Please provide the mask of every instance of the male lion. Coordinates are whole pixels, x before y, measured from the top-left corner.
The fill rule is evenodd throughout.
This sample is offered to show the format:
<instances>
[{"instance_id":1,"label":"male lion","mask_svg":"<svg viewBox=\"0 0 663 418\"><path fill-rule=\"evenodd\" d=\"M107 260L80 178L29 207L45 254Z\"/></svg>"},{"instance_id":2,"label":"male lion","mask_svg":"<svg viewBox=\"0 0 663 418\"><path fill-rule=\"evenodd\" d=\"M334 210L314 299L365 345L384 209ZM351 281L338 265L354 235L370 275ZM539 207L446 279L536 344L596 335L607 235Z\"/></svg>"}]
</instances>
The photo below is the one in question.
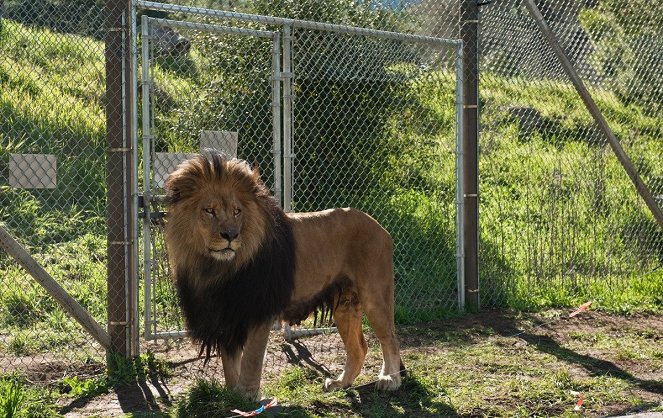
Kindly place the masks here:
<instances>
[{"instance_id":1,"label":"male lion","mask_svg":"<svg viewBox=\"0 0 663 418\"><path fill-rule=\"evenodd\" d=\"M165 236L175 283L190 335L206 354L207 361L212 351L220 352L227 386L236 388L250 398L258 399L260 395L260 377L270 329L276 319L298 324L315 309L330 309L347 353L344 370L336 380L327 379L324 388L328 390L349 387L361 371L368 348L362 330L362 311L366 314L381 345L384 361L376 386L384 391L400 387L402 366L394 323L394 289L391 235L370 216L358 210L347 208L308 213L284 213L261 180L257 169L253 170L246 162L237 159L227 160L217 154L208 151L184 162L168 177L165 185L169 207Z\"/></svg>"}]
</instances>

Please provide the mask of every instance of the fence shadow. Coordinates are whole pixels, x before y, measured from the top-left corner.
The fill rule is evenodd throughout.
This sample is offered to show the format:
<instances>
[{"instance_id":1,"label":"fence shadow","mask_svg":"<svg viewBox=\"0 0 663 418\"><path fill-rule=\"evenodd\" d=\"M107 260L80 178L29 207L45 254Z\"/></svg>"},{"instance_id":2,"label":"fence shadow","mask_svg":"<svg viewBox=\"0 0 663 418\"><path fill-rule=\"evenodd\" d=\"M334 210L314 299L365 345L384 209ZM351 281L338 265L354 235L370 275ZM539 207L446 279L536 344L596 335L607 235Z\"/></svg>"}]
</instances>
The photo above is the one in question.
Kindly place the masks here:
<instances>
[{"instance_id":1,"label":"fence shadow","mask_svg":"<svg viewBox=\"0 0 663 418\"><path fill-rule=\"evenodd\" d=\"M103 414L130 413L139 411L143 413L157 413L166 411L172 404L173 395L163 379L157 376L148 376L144 378L138 378L128 383L116 386L75 399L70 403L60 408L59 413L63 415L85 408L93 403L99 405L96 409L103 410ZM117 399L108 399L107 397L115 398Z\"/></svg>"},{"instance_id":2,"label":"fence shadow","mask_svg":"<svg viewBox=\"0 0 663 418\"><path fill-rule=\"evenodd\" d=\"M491 328L502 337L521 339L541 352L555 356L560 361L577 365L586 370L588 374L594 377L599 376L608 376L622 380L654 394L663 394L663 382L638 378L611 361L603 360L593 356L579 353L563 346L553 338L547 335L536 334L529 332L522 332L515 320L503 314L498 313L490 316L483 316L485 320L484 325Z\"/></svg>"},{"instance_id":3,"label":"fence shadow","mask_svg":"<svg viewBox=\"0 0 663 418\"><path fill-rule=\"evenodd\" d=\"M518 336L519 337L540 351L554 356L558 359L565 362L575 364L582 367L592 376L608 376L622 380L649 392L659 394L663 394L663 382L641 379L628 372L612 362L604 360L588 355L578 353L570 349L561 346L552 337L525 333Z\"/></svg>"},{"instance_id":4,"label":"fence shadow","mask_svg":"<svg viewBox=\"0 0 663 418\"><path fill-rule=\"evenodd\" d=\"M433 392L421 383L410 371L403 380L401 388L395 392L387 392L377 391L374 385L363 386L357 389L357 396L348 396L353 411L361 411L362 414L376 416L448 417L459 417L454 406L435 400L443 394Z\"/></svg>"}]
</instances>

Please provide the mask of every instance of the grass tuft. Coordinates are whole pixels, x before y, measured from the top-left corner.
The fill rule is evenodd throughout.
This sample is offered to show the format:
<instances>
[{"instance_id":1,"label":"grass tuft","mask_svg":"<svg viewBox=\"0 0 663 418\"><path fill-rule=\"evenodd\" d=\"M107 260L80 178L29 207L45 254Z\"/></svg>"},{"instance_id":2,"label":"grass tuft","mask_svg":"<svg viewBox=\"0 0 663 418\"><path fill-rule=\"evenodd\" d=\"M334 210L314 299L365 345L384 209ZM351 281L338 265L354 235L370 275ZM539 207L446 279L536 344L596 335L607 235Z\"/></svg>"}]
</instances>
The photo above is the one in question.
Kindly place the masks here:
<instances>
[{"instance_id":1,"label":"grass tuft","mask_svg":"<svg viewBox=\"0 0 663 418\"><path fill-rule=\"evenodd\" d=\"M188 391L184 397L178 404L174 412L174 416L178 418L223 418L234 415L231 411L237 409L248 411L252 410L256 408L256 404L248 401L237 392L227 388L223 384L217 380L213 380L198 379Z\"/></svg>"}]
</instances>

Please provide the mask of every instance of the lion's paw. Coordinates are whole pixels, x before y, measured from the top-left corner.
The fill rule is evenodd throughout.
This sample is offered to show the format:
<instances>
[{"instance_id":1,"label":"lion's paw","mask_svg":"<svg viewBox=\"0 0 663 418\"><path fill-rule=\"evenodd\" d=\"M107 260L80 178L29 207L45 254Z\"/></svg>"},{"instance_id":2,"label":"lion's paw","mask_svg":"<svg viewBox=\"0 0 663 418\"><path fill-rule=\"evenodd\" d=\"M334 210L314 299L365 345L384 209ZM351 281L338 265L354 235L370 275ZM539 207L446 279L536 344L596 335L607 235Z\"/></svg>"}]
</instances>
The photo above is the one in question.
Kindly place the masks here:
<instances>
[{"instance_id":1,"label":"lion's paw","mask_svg":"<svg viewBox=\"0 0 663 418\"><path fill-rule=\"evenodd\" d=\"M379 376L378 380L376 383L376 389L386 391L392 391L398 389L401 385L401 380L400 375L396 374L398 375Z\"/></svg>"},{"instance_id":2,"label":"lion's paw","mask_svg":"<svg viewBox=\"0 0 663 418\"><path fill-rule=\"evenodd\" d=\"M323 387L324 391L328 392L348 387L348 385L344 385L340 379L328 379L327 378Z\"/></svg>"}]
</instances>

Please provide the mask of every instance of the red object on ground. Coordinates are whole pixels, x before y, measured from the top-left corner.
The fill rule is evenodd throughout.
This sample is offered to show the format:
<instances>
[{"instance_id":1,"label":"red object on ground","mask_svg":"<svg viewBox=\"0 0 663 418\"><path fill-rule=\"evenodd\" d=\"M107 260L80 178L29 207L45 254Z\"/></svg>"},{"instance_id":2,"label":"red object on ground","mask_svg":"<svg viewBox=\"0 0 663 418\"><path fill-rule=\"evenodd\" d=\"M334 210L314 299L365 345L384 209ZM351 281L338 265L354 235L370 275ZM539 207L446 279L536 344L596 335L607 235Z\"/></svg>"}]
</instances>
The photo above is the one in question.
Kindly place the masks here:
<instances>
[{"instance_id":1,"label":"red object on ground","mask_svg":"<svg viewBox=\"0 0 663 418\"><path fill-rule=\"evenodd\" d=\"M236 409L230 412L236 413L243 417L250 417L255 416L261 413L266 409L276 406L278 403L277 398L273 398L270 402L265 405L264 405L253 411L248 412L244 412Z\"/></svg>"},{"instance_id":2,"label":"red object on ground","mask_svg":"<svg viewBox=\"0 0 663 418\"><path fill-rule=\"evenodd\" d=\"M584 311L585 311L591 306L592 302L592 300L581 305L580 307L570 314L569 313L569 318L573 317L579 314Z\"/></svg>"}]
</instances>

